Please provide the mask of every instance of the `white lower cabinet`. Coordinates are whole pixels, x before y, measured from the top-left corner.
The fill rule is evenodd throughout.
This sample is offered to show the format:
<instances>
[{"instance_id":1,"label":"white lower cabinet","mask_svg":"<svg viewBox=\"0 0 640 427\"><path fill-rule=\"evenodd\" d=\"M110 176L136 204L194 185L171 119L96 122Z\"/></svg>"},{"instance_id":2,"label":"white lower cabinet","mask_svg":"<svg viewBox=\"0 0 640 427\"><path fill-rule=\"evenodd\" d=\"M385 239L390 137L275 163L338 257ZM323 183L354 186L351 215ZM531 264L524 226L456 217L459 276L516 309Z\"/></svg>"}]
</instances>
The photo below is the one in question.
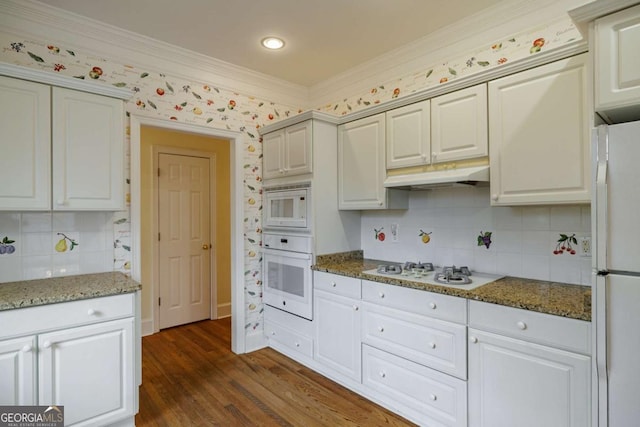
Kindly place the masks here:
<instances>
[{"instance_id":1,"label":"white lower cabinet","mask_svg":"<svg viewBox=\"0 0 640 427\"><path fill-rule=\"evenodd\" d=\"M134 414L135 390L134 385L134 318L128 318L43 334L38 336L39 400L41 404L65 405L65 426L83 426L106 425Z\"/></svg>"},{"instance_id":2,"label":"white lower cabinet","mask_svg":"<svg viewBox=\"0 0 640 427\"><path fill-rule=\"evenodd\" d=\"M36 373L36 357L34 357L36 345L36 335L32 335L13 339L0 341L0 391L0 406L9 405L35 405L37 392L36 382L37 378Z\"/></svg>"},{"instance_id":3,"label":"white lower cabinet","mask_svg":"<svg viewBox=\"0 0 640 427\"><path fill-rule=\"evenodd\" d=\"M404 406L404 412L412 414L411 418L423 425L432 427L449 426L467 427L466 410L466 382L392 354L367 345L363 345L363 384L381 395L388 401L394 401L394 406L399 405Z\"/></svg>"},{"instance_id":4,"label":"white lower cabinet","mask_svg":"<svg viewBox=\"0 0 640 427\"><path fill-rule=\"evenodd\" d=\"M296 357L305 357L311 359L313 356L313 325L311 321L291 314L270 306L266 305L264 313L264 323L265 334L270 346L286 354Z\"/></svg>"},{"instance_id":5,"label":"white lower cabinet","mask_svg":"<svg viewBox=\"0 0 640 427\"><path fill-rule=\"evenodd\" d=\"M114 296L12 310L0 311L0 322L3 326L0 336L0 405L64 405L65 426L105 426L120 423L133 423L138 404L139 366L138 328L136 322L136 294L126 294ZM21 336L27 329L32 332L27 335Z\"/></svg>"},{"instance_id":6,"label":"white lower cabinet","mask_svg":"<svg viewBox=\"0 0 640 427\"><path fill-rule=\"evenodd\" d=\"M553 335L584 336L583 330L589 327L588 323L560 317L528 312L524 310L506 308L480 302L470 301L470 326L483 325L489 330L503 332L499 334L469 327L468 362L469 427L541 427L575 427L591 425L591 361L588 355L560 349L560 343L555 347L540 344L536 336L553 339ZM506 311L504 316L495 315L502 310ZM542 316L548 322L539 322ZM521 314L520 320L515 315Z\"/></svg>"},{"instance_id":7,"label":"white lower cabinet","mask_svg":"<svg viewBox=\"0 0 640 427\"><path fill-rule=\"evenodd\" d=\"M314 301L316 332L316 345L314 349L314 359L332 371L356 381L361 382L361 356L360 327L361 323L360 300L322 291L316 291Z\"/></svg>"}]
</instances>

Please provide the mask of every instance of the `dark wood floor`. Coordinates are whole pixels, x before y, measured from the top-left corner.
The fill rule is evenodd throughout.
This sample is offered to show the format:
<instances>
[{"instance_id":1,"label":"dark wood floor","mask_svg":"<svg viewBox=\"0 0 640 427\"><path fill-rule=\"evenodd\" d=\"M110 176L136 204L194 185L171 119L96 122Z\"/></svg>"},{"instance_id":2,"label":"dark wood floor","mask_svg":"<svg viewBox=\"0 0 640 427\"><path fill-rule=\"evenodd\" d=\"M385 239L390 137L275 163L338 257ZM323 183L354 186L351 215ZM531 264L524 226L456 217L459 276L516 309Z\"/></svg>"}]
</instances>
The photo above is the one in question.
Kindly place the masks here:
<instances>
[{"instance_id":1,"label":"dark wood floor","mask_svg":"<svg viewBox=\"0 0 640 427\"><path fill-rule=\"evenodd\" d=\"M199 322L165 330L143 338L142 350L143 383L140 392L140 410L136 418L136 426L385 426L408 426L412 424L271 349L265 349L243 355L236 355L230 351L230 318L220 320Z\"/></svg>"}]
</instances>

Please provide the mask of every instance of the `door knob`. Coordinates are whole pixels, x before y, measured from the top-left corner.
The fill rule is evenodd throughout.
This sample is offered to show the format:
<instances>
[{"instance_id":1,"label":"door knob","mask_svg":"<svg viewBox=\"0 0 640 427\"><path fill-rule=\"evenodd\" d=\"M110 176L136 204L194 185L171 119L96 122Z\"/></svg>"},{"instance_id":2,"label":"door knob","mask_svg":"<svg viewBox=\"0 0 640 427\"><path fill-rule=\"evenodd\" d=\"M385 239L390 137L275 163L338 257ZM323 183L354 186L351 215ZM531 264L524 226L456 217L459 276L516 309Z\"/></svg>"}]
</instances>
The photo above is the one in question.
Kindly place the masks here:
<instances>
[{"instance_id":1,"label":"door knob","mask_svg":"<svg viewBox=\"0 0 640 427\"><path fill-rule=\"evenodd\" d=\"M206 244L203 244L202 247L203 250L206 250L210 247Z\"/></svg>"}]
</instances>

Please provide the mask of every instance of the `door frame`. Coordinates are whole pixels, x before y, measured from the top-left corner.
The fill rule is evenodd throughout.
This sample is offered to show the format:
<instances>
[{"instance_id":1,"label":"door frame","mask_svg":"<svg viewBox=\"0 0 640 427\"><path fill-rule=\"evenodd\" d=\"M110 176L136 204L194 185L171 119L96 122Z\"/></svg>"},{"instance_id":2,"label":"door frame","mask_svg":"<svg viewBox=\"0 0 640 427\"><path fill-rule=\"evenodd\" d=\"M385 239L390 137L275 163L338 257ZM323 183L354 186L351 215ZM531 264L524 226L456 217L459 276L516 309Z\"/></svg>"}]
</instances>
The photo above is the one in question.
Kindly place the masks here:
<instances>
[{"instance_id":1,"label":"door frame","mask_svg":"<svg viewBox=\"0 0 640 427\"><path fill-rule=\"evenodd\" d=\"M243 201L244 194L243 181L244 135L238 132L140 116L130 114L130 149L131 203L130 210L131 232L131 273L134 280L141 282L141 263L140 259L141 241L141 216L140 201L141 191L140 180L141 176L140 159L141 126L146 126L226 139L230 141L230 194L231 246L231 308L232 312L231 333L231 350L235 353L246 353L246 336L244 332L244 327L246 314L244 308L245 304L243 267L244 261L244 250L243 227L244 210ZM152 319L142 319L143 333L152 334L156 326L152 315ZM157 297L151 287L151 300ZM155 312L154 303L151 310Z\"/></svg>"},{"instance_id":2,"label":"door frame","mask_svg":"<svg viewBox=\"0 0 640 427\"><path fill-rule=\"evenodd\" d=\"M152 145L153 161L153 172L159 168L159 154L165 154L192 157L205 158L209 160L209 185L210 189L209 194L209 224L210 228L209 237L209 242L214 248L217 255L218 248L216 237L216 188L215 184L216 168L216 153L159 145ZM209 274L210 286L210 306L209 319L214 320L218 318L217 313L217 291L216 258L213 254L214 252L210 250L210 270ZM159 241L152 238L153 262L154 264L151 269L152 275L151 281L153 285L154 295L160 295L159 268ZM152 201L154 212L152 228L152 236L159 234L159 177L157 173L154 173L153 184L153 196ZM160 309L153 309L154 333L159 332L160 318ZM154 300L152 300L152 305L156 308Z\"/></svg>"}]
</instances>

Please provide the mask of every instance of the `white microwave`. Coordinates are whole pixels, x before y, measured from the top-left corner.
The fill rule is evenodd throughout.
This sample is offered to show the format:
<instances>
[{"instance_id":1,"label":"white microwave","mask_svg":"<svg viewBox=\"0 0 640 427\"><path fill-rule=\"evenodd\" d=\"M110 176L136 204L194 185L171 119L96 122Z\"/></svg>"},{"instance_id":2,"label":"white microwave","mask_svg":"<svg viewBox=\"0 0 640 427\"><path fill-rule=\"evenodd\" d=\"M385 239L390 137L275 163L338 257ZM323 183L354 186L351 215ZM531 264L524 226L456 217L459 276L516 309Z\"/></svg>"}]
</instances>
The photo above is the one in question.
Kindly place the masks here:
<instances>
[{"instance_id":1,"label":"white microwave","mask_svg":"<svg viewBox=\"0 0 640 427\"><path fill-rule=\"evenodd\" d=\"M268 229L310 231L310 216L309 214L311 206L310 195L310 188L297 188L293 189L267 189L264 193L263 220L263 228Z\"/></svg>"}]
</instances>

